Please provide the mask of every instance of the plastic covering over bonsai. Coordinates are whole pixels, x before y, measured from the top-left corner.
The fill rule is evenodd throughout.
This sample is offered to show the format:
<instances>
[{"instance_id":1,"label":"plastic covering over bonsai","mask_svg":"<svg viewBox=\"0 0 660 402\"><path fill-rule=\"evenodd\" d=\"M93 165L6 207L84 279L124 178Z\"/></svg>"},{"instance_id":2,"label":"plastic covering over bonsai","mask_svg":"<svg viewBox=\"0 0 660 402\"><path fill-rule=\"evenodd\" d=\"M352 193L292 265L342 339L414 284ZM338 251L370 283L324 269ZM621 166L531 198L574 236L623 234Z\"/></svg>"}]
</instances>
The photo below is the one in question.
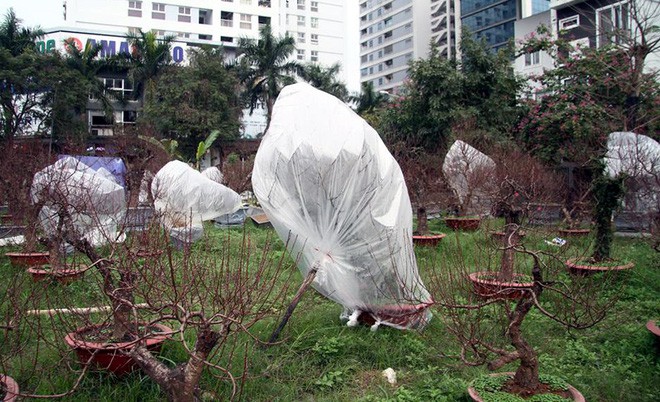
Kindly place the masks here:
<instances>
[{"instance_id":1,"label":"plastic covering over bonsai","mask_svg":"<svg viewBox=\"0 0 660 402\"><path fill-rule=\"evenodd\" d=\"M629 176L626 185L625 210L630 210L648 213L656 211L660 205L660 165L660 143L647 136L630 132L613 132L608 135L607 150L605 161L607 174L613 177L623 174Z\"/></svg>"},{"instance_id":2,"label":"plastic covering over bonsai","mask_svg":"<svg viewBox=\"0 0 660 402\"><path fill-rule=\"evenodd\" d=\"M31 195L34 203L44 203L39 215L40 222L47 236L54 236L58 230L58 226L64 224L70 224L75 231L75 235L88 240L92 245L97 246L112 241L121 241L123 236L118 234L118 229L126 212L125 189L115 181L112 173L100 166L96 171L73 157L65 157L35 174L31 189Z\"/></svg>"},{"instance_id":3,"label":"plastic covering over bonsai","mask_svg":"<svg viewBox=\"0 0 660 402\"><path fill-rule=\"evenodd\" d=\"M225 186L214 181L182 162L178 161L171 161L158 171L152 182L152 192L154 200L154 208L161 217L163 226L169 229L172 237L186 243L192 242L201 238L203 231L202 222L238 210L241 206L241 199L239 194Z\"/></svg>"},{"instance_id":4,"label":"plastic covering over bonsai","mask_svg":"<svg viewBox=\"0 0 660 402\"><path fill-rule=\"evenodd\" d=\"M371 324L374 330L381 324L402 328L421 328L431 319L428 308L433 302L419 276L412 245L412 210L407 190L401 170L374 130L341 101L306 84L301 83L285 87L276 101L270 128L263 139L256 157L252 178L255 195L281 238L296 257L301 272L305 277L315 266L318 270L313 285L316 290L345 307L341 316L351 327L359 321Z\"/></svg>"},{"instance_id":5,"label":"plastic covering over bonsai","mask_svg":"<svg viewBox=\"0 0 660 402\"><path fill-rule=\"evenodd\" d=\"M452 145L446 155L442 168L445 178L459 201L459 214L481 214L490 212L491 200L489 194L493 194L492 182L493 172L496 165L493 159L461 140L457 140Z\"/></svg>"}]
</instances>

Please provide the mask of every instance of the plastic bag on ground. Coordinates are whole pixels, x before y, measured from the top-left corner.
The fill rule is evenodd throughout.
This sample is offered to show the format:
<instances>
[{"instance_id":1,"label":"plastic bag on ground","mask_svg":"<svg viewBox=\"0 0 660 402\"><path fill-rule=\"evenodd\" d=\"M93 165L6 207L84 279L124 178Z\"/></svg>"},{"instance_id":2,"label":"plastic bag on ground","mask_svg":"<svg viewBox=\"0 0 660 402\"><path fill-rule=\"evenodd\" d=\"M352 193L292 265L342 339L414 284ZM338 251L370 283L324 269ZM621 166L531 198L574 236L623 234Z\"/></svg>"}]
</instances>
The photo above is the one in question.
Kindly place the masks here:
<instances>
[{"instance_id":1,"label":"plastic bag on ground","mask_svg":"<svg viewBox=\"0 0 660 402\"><path fill-rule=\"evenodd\" d=\"M180 240L188 243L199 239L202 234L202 222L226 214L235 212L242 206L240 196L235 191L208 178L181 161L171 161L158 171L152 182L152 191L155 209L162 220L162 224L171 231L172 236Z\"/></svg>"},{"instance_id":2,"label":"plastic bag on ground","mask_svg":"<svg viewBox=\"0 0 660 402\"><path fill-rule=\"evenodd\" d=\"M256 157L252 179L255 195L278 233L297 260L299 269L304 277L314 266L319 270L312 285L316 290L345 307L342 317L354 324L356 320L377 326L383 324L399 328L422 328L432 317L427 308L433 303L419 276L412 244L412 209L403 176L398 165L374 130L341 101L306 84L301 83L285 87L276 101L270 128L263 139Z\"/></svg>"}]
</instances>

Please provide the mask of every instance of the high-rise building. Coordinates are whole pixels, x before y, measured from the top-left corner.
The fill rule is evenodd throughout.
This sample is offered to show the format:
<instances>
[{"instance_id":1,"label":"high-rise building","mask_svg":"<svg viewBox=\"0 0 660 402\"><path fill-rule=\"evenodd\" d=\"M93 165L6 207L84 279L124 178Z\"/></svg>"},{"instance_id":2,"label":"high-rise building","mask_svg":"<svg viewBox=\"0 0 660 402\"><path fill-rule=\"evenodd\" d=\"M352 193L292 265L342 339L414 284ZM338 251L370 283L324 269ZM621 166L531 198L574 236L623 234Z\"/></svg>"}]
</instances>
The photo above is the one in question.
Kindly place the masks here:
<instances>
[{"instance_id":1,"label":"high-rise building","mask_svg":"<svg viewBox=\"0 0 660 402\"><path fill-rule=\"evenodd\" d=\"M473 35L477 38L484 38L489 46L494 50L496 50L506 45L509 40L514 37L514 24L518 14L517 0L461 0L461 23L464 28L468 28Z\"/></svg>"},{"instance_id":2,"label":"high-rise building","mask_svg":"<svg viewBox=\"0 0 660 402\"><path fill-rule=\"evenodd\" d=\"M177 37L172 45L172 60L176 63L186 63L186 49L191 46L209 45L222 45L230 58L236 55L239 38L257 39L262 26L270 24L274 35L281 36L288 34L296 40L296 50L292 58L302 63L317 63L328 66L338 62L342 65L339 78L354 90L358 90L358 55L351 48L357 46L357 33L347 17L358 6L342 0L178 0L171 1L131 0L67 0L63 2L63 28L46 27L47 36L39 45L43 51L63 50L65 38L78 41L80 46L92 41L103 45L102 56L129 51L125 36L127 32L135 33L139 30L156 32L158 36L173 35ZM245 136L253 136L262 132L265 125L263 111L258 110L252 115L244 113ZM89 110L89 123L93 133L112 133L102 110ZM114 123L128 123L135 120L135 106L129 106L115 112ZM109 77L112 90L131 91L129 80L119 77Z\"/></svg>"},{"instance_id":3,"label":"high-rise building","mask_svg":"<svg viewBox=\"0 0 660 402\"><path fill-rule=\"evenodd\" d=\"M426 57L429 53L431 42L437 44L440 54L449 58L455 55L457 31L461 28L457 13L459 0L364 0L359 4L360 28L360 82L372 82L376 91L393 92L402 85L408 74L408 64L410 60Z\"/></svg>"}]
</instances>

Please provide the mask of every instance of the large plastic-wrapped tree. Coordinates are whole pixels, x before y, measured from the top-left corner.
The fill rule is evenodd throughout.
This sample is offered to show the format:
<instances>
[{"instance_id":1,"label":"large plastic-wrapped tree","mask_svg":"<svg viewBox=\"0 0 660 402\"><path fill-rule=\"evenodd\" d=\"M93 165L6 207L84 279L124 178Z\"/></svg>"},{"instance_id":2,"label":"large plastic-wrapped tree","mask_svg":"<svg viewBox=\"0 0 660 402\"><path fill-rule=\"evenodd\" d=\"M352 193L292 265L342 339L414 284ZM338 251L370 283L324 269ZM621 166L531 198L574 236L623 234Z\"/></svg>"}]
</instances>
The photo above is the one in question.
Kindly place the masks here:
<instances>
[{"instance_id":1,"label":"large plastic-wrapped tree","mask_svg":"<svg viewBox=\"0 0 660 402\"><path fill-rule=\"evenodd\" d=\"M428 307L433 303L419 276L412 246L412 211L407 189L400 168L374 129L342 102L328 94L302 83L285 87L277 100L269 130L263 139L256 157L252 180L255 195L278 233L297 260L299 269L316 290L345 307L341 317L349 320L349 326L361 321L377 326L382 324L400 328L422 327L430 318Z\"/></svg>"}]
</instances>

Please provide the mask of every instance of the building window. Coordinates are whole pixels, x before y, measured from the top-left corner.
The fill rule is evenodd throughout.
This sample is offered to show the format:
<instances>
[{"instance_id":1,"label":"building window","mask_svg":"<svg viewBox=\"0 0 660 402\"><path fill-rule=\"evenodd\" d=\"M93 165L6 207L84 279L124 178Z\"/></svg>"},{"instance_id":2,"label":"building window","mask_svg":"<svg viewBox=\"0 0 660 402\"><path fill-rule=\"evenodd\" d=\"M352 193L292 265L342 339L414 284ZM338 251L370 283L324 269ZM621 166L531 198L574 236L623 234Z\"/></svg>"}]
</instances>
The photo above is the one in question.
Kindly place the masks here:
<instances>
[{"instance_id":1,"label":"building window","mask_svg":"<svg viewBox=\"0 0 660 402\"><path fill-rule=\"evenodd\" d=\"M316 45L318 45L319 41L318 36L318 34L311 34L311 41L310 39L311 44Z\"/></svg>"},{"instance_id":2,"label":"building window","mask_svg":"<svg viewBox=\"0 0 660 402\"><path fill-rule=\"evenodd\" d=\"M311 27L314 28L318 28L319 21L318 18L312 17L311 20Z\"/></svg>"},{"instance_id":3,"label":"building window","mask_svg":"<svg viewBox=\"0 0 660 402\"><path fill-rule=\"evenodd\" d=\"M297 42L300 43L305 43L305 33L303 32L298 32L297 35Z\"/></svg>"},{"instance_id":4,"label":"building window","mask_svg":"<svg viewBox=\"0 0 660 402\"><path fill-rule=\"evenodd\" d=\"M305 16L297 16L297 25L300 26L305 26Z\"/></svg>"},{"instance_id":5,"label":"building window","mask_svg":"<svg viewBox=\"0 0 660 402\"><path fill-rule=\"evenodd\" d=\"M240 3L244 5L250 5L252 4L252 0L240 0Z\"/></svg>"},{"instance_id":6,"label":"building window","mask_svg":"<svg viewBox=\"0 0 660 402\"><path fill-rule=\"evenodd\" d=\"M628 2L622 2L601 8L596 10L596 26L598 34L597 39L597 47L603 46L614 43L619 44L626 40L629 36L630 32L630 11Z\"/></svg>"},{"instance_id":7,"label":"building window","mask_svg":"<svg viewBox=\"0 0 660 402\"><path fill-rule=\"evenodd\" d=\"M232 27L233 25L233 13L231 12L221 11L221 26L226 27Z\"/></svg>"},{"instance_id":8,"label":"building window","mask_svg":"<svg viewBox=\"0 0 660 402\"><path fill-rule=\"evenodd\" d=\"M310 10L313 12L318 12L318 1L311 1L310 6Z\"/></svg>"},{"instance_id":9,"label":"building window","mask_svg":"<svg viewBox=\"0 0 660 402\"><path fill-rule=\"evenodd\" d=\"M317 62L318 60L318 51L312 50L311 53L311 61L313 62Z\"/></svg>"},{"instance_id":10,"label":"building window","mask_svg":"<svg viewBox=\"0 0 660 402\"><path fill-rule=\"evenodd\" d=\"M303 49L297 49L297 60L304 60L305 56L305 50Z\"/></svg>"},{"instance_id":11,"label":"building window","mask_svg":"<svg viewBox=\"0 0 660 402\"><path fill-rule=\"evenodd\" d=\"M165 4L161 3L153 3L152 6L152 19L156 19L165 20Z\"/></svg>"},{"instance_id":12,"label":"building window","mask_svg":"<svg viewBox=\"0 0 660 402\"><path fill-rule=\"evenodd\" d=\"M142 1L129 1L128 4L128 16L131 17L141 17L142 15Z\"/></svg>"},{"instance_id":13,"label":"building window","mask_svg":"<svg viewBox=\"0 0 660 402\"><path fill-rule=\"evenodd\" d=\"M179 13L178 17L178 21L181 22L191 22L191 11L190 7L178 7L178 13Z\"/></svg>"},{"instance_id":14,"label":"building window","mask_svg":"<svg viewBox=\"0 0 660 402\"><path fill-rule=\"evenodd\" d=\"M240 28L243 29L252 29L251 18L252 16L248 14L240 14Z\"/></svg>"},{"instance_id":15,"label":"building window","mask_svg":"<svg viewBox=\"0 0 660 402\"><path fill-rule=\"evenodd\" d=\"M212 35L203 34L199 34L198 36L200 40L212 40Z\"/></svg>"},{"instance_id":16,"label":"building window","mask_svg":"<svg viewBox=\"0 0 660 402\"><path fill-rule=\"evenodd\" d=\"M225 36L221 36L220 40L222 41L220 42L227 42L231 43L233 42L233 38L231 37Z\"/></svg>"},{"instance_id":17,"label":"building window","mask_svg":"<svg viewBox=\"0 0 660 402\"><path fill-rule=\"evenodd\" d=\"M200 24L207 25L211 25L212 23L212 10L204 9L200 9L199 12L198 19L198 23Z\"/></svg>"},{"instance_id":18,"label":"building window","mask_svg":"<svg viewBox=\"0 0 660 402\"><path fill-rule=\"evenodd\" d=\"M540 61L540 52L538 51L534 51L536 52L527 53L524 55L525 59L525 66L539 65Z\"/></svg>"},{"instance_id":19,"label":"building window","mask_svg":"<svg viewBox=\"0 0 660 402\"><path fill-rule=\"evenodd\" d=\"M190 34L189 33L179 32L178 35L179 38L189 38L190 36Z\"/></svg>"},{"instance_id":20,"label":"building window","mask_svg":"<svg viewBox=\"0 0 660 402\"><path fill-rule=\"evenodd\" d=\"M565 18L559 21L559 29L562 30L569 30L575 28L579 26L579 15L575 15L567 18Z\"/></svg>"},{"instance_id":21,"label":"building window","mask_svg":"<svg viewBox=\"0 0 660 402\"><path fill-rule=\"evenodd\" d=\"M306 9L305 8L305 0L297 0L297 9L302 10Z\"/></svg>"}]
</instances>

